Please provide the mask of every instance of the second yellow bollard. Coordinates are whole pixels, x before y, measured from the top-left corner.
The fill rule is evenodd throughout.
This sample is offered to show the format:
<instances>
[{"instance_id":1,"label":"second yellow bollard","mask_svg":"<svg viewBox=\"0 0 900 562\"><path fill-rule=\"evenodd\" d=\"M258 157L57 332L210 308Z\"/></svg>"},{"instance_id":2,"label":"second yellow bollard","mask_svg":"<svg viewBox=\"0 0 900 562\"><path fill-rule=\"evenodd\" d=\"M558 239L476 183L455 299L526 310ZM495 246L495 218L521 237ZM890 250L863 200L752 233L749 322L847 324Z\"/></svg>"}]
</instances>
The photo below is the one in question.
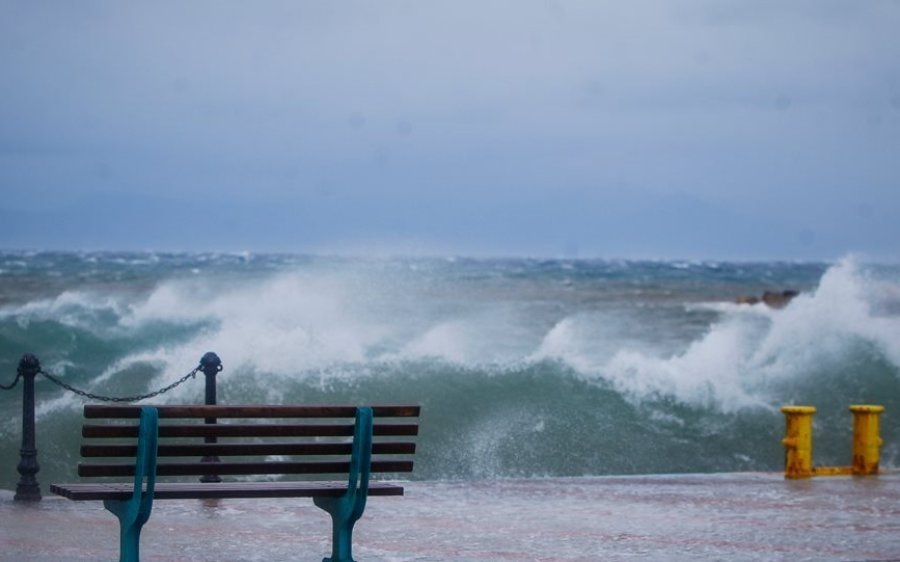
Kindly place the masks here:
<instances>
[{"instance_id":1,"label":"second yellow bollard","mask_svg":"<svg viewBox=\"0 0 900 562\"><path fill-rule=\"evenodd\" d=\"M786 436L782 442L786 449L785 468L785 477L793 479L808 478L813 475L812 458L812 416L816 413L816 408L811 406L785 406L780 409L786 415Z\"/></svg>"},{"instance_id":2,"label":"second yellow bollard","mask_svg":"<svg viewBox=\"0 0 900 562\"><path fill-rule=\"evenodd\" d=\"M880 448L883 443L879 431L879 416L884 410L884 406L874 405L853 405L849 408L854 417L853 428L853 450L852 473L856 475L870 475L879 473Z\"/></svg>"}]
</instances>

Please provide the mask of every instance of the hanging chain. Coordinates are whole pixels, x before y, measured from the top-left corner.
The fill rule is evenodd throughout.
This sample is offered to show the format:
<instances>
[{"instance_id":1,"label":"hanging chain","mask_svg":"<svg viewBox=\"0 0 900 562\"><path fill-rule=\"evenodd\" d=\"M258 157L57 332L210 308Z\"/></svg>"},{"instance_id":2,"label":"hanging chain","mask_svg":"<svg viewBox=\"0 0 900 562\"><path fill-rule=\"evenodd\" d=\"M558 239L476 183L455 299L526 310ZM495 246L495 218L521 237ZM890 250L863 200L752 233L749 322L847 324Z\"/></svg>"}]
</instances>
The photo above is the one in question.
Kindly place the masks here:
<instances>
[{"instance_id":1,"label":"hanging chain","mask_svg":"<svg viewBox=\"0 0 900 562\"><path fill-rule=\"evenodd\" d=\"M41 370L40 373L57 385L67 390L86 398L106 402L135 402L160 395L171 390L180 385L189 379L194 378L197 372L201 370L202 364L190 372L177 381L167 386L156 391L141 395L122 397L111 397L99 395L93 393L78 389L60 380L46 371Z\"/></svg>"},{"instance_id":2,"label":"hanging chain","mask_svg":"<svg viewBox=\"0 0 900 562\"><path fill-rule=\"evenodd\" d=\"M8 386L6 385L0 384L0 389L5 390L9 390L13 389L16 385L21 375L20 373L17 373L17 375L13 382L9 385Z\"/></svg>"}]
</instances>

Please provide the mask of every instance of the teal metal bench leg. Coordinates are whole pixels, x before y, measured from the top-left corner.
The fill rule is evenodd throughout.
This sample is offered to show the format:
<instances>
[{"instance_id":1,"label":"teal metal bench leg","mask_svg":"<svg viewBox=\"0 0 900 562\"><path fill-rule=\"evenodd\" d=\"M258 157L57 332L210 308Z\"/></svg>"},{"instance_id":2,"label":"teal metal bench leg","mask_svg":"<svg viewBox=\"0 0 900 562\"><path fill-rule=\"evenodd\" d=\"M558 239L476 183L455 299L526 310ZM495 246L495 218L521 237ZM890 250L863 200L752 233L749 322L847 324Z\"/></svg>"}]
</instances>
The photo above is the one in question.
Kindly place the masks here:
<instances>
[{"instance_id":1,"label":"teal metal bench leg","mask_svg":"<svg viewBox=\"0 0 900 562\"><path fill-rule=\"evenodd\" d=\"M149 518L151 513L155 483L158 430L158 414L155 408L146 407L141 410L138 449L136 457L134 487L131 498L127 500L104 500L104 507L119 518L120 532L120 553L119 562L139 562L139 550L140 534L143 526ZM147 479L146 491L143 488L143 478Z\"/></svg>"},{"instance_id":2,"label":"teal metal bench leg","mask_svg":"<svg viewBox=\"0 0 900 562\"><path fill-rule=\"evenodd\" d=\"M367 497L371 458L373 415L371 408L358 408L352 450L347 491L341 497L314 497L315 505L328 512L332 518L332 556L324 558L322 562L354 562L352 555L352 537L353 527L364 511Z\"/></svg>"},{"instance_id":3,"label":"teal metal bench leg","mask_svg":"<svg viewBox=\"0 0 900 562\"><path fill-rule=\"evenodd\" d=\"M338 498L330 498L318 497L314 499L315 505L325 510L331 514L332 520L332 556L324 558L322 562L354 562L352 555L352 534L355 521L349 517L348 505L344 497Z\"/></svg>"},{"instance_id":4,"label":"teal metal bench leg","mask_svg":"<svg viewBox=\"0 0 900 562\"><path fill-rule=\"evenodd\" d=\"M120 501L104 500L104 507L118 517L120 528L120 551L119 562L139 562L139 547L140 535L143 525L149 517L149 513L144 517L140 515L135 519L130 511L130 500Z\"/></svg>"}]
</instances>

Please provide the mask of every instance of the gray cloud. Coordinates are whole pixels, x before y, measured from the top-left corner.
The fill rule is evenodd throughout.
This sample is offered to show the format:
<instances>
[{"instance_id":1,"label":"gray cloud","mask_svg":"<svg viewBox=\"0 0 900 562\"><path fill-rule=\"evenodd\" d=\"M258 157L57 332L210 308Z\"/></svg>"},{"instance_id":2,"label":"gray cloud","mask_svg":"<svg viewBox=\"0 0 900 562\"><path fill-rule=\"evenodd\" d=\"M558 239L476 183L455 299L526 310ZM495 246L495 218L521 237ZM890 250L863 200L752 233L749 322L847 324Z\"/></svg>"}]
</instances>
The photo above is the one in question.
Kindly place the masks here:
<instances>
[{"instance_id":1,"label":"gray cloud","mask_svg":"<svg viewBox=\"0 0 900 562\"><path fill-rule=\"evenodd\" d=\"M0 112L0 207L57 211L111 198L162 197L175 206L213 200L223 214L260 213L231 221L257 225L228 243L256 248L311 249L339 246L352 239L413 239L442 248L477 250L460 231L476 229L490 252L551 252L577 237L579 247L601 252L678 255L831 257L848 249L897 256L887 241L900 234L893 222L846 212L848 208L898 209L896 153L900 139L898 26L900 7L894 2L511 2L420 3L198 2L143 5L3 2L0 6L0 69L7 83ZM620 205L628 220L603 219L610 227L595 232L611 242L591 241L599 201L622 199L623 185L643 194L646 205ZM662 229L656 207L683 195L696 202L680 238ZM142 205L115 206L142 226L133 243L178 246L138 215ZM701 242L723 213L739 214L742 226L705 250ZM260 228L273 215L336 226ZM574 190L591 194L574 208L556 195ZM29 245L30 237L6 230L6 245ZM78 244L76 236L48 237L33 244ZM805 245L784 246L802 231ZM641 224L645 232L633 233L626 224ZM781 243L764 232L782 232Z\"/></svg>"}]
</instances>

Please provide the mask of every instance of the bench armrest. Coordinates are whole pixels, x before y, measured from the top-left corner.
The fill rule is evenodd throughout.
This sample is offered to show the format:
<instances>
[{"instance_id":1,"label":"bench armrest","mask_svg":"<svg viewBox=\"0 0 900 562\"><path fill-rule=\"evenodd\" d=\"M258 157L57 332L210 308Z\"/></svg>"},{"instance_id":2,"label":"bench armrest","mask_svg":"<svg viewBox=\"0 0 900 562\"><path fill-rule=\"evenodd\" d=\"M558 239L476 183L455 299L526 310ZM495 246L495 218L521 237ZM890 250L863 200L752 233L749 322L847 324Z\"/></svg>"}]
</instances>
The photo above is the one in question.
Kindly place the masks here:
<instances>
[{"instance_id":1,"label":"bench armrest","mask_svg":"<svg viewBox=\"0 0 900 562\"><path fill-rule=\"evenodd\" d=\"M352 517L355 521L360 518L364 510L368 493L371 464L371 458L373 427L373 412L371 407L358 407L356 414L353 445L351 455L347 496L355 498Z\"/></svg>"},{"instance_id":2,"label":"bench armrest","mask_svg":"<svg viewBox=\"0 0 900 562\"><path fill-rule=\"evenodd\" d=\"M156 479L158 436L158 410L152 407L142 407L140 414L139 436L135 464L134 484L131 498L124 500L104 500L104 507L119 518L120 530L120 562L139 562L140 531L149 518L152 508ZM142 489L145 478L147 483L146 490Z\"/></svg>"},{"instance_id":3,"label":"bench armrest","mask_svg":"<svg viewBox=\"0 0 900 562\"><path fill-rule=\"evenodd\" d=\"M158 430L158 412L156 408L150 407L142 407L140 414L139 436L135 461L135 469L133 490L131 499L118 502L106 501L108 509L114 512L125 523L142 525L149 518L152 507L155 486L157 462ZM146 491L143 487L146 478Z\"/></svg>"}]
</instances>

